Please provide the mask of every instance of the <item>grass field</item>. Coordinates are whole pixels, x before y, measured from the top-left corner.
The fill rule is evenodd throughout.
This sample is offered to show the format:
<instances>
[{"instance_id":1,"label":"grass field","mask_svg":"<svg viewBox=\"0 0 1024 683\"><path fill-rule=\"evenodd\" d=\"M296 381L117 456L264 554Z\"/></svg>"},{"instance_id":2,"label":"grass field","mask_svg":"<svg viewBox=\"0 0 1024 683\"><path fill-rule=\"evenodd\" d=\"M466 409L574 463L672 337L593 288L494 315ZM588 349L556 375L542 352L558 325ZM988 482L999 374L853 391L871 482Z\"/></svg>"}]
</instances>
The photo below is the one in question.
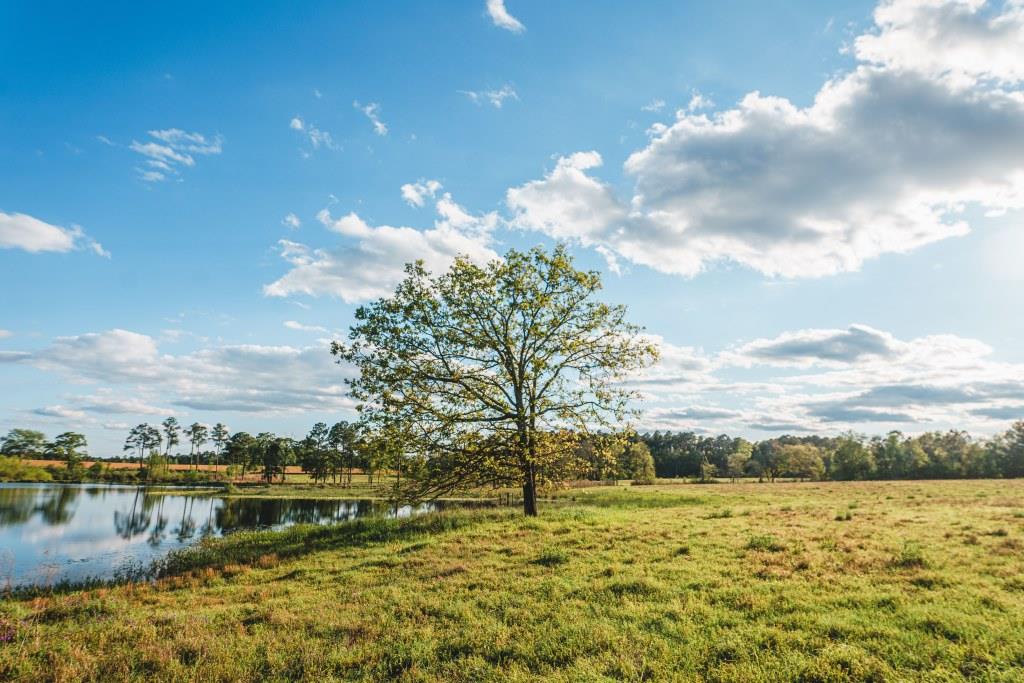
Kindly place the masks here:
<instances>
[{"instance_id":1,"label":"grass field","mask_svg":"<svg viewBox=\"0 0 1024 683\"><path fill-rule=\"evenodd\" d=\"M598 488L569 491L543 506L539 519L523 519L511 508L439 514L401 522L373 520L330 528L294 528L285 532L239 534L171 560L173 575L158 582L29 598L11 598L0 603L0 680L36 681L205 680L528 681L1024 681L1024 481L758 484Z\"/></svg>"}]
</instances>

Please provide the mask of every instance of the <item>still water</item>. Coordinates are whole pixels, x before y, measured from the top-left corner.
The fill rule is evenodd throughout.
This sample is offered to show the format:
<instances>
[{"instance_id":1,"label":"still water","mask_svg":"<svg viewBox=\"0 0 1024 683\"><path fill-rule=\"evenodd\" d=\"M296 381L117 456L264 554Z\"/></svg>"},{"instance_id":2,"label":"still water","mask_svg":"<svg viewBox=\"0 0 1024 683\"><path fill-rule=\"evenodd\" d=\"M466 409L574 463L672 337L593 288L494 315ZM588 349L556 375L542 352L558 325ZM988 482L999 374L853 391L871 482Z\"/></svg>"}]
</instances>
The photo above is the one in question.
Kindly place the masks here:
<instances>
[{"instance_id":1,"label":"still water","mask_svg":"<svg viewBox=\"0 0 1024 683\"><path fill-rule=\"evenodd\" d=\"M169 494L134 486L54 484L0 484L0 586L49 585L62 581L78 581L90 578L112 578L140 568L171 551L194 543L203 538L221 536L242 529L278 529L297 524L329 524L369 516L408 516L436 510L438 503L396 508L382 502L355 500L227 498L183 492Z\"/></svg>"}]
</instances>

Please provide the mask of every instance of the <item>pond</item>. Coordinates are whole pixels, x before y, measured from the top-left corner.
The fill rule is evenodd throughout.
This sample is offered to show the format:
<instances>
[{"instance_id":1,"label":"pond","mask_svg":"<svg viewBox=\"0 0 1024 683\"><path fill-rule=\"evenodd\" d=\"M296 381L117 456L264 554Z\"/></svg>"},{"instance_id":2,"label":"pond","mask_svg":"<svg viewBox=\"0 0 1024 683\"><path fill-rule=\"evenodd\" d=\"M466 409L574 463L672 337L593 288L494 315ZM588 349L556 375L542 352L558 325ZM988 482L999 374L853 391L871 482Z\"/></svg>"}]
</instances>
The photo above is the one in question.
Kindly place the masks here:
<instances>
[{"instance_id":1,"label":"pond","mask_svg":"<svg viewBox=\"0 0 1024 683\"><path fill-rule=\"evenodd\" d=\"M218 537L238 530L278 529L297 524L331 524L368 516L403 517L438 510L441 502L395 508L382 501L321 499L224 498L205 492L184 490L170 493L163 489L128 486L84 484L0 484L0 586L46 586L64 582L114 578L146 566L167 553L209 537Z\"/></svg>"}]
</instances>

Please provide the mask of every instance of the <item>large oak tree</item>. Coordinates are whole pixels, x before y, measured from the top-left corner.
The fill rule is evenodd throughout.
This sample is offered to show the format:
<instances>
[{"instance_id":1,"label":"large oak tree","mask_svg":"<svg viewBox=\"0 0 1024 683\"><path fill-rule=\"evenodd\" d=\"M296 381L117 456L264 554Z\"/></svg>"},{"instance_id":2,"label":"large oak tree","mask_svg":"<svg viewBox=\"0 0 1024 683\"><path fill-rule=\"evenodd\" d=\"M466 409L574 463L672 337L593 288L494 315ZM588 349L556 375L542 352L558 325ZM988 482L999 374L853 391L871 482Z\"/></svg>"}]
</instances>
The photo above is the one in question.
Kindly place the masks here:
<instances>
[{"instance_id":1,"label":"large oak tree","mask_svg":"<svg viewBox=\"0 0 1024 683\"><path fill-rule=\"evenodd\" d=\"M359 308L347 343L333 343L332 353L359 369L359 377L348 381L363 418L375 429L389 428L404 435L404 450L412 466L404 493L411 498L435 497L467 486L522 486L525 514L536 515L538 487L573 475L578 468L578 441L594 431L620 425L638 397L623 386L623 379L656 359L657 349L642 337L640 328L625 321L626 307L605 304L596 299L601 286L599 273L577 270L563 246L550 253L538 247L525 253L514 250L482 267L460 256L446 273L434 277L421 263L409 264L393 295Z\"/></svg>"}]
</instances>

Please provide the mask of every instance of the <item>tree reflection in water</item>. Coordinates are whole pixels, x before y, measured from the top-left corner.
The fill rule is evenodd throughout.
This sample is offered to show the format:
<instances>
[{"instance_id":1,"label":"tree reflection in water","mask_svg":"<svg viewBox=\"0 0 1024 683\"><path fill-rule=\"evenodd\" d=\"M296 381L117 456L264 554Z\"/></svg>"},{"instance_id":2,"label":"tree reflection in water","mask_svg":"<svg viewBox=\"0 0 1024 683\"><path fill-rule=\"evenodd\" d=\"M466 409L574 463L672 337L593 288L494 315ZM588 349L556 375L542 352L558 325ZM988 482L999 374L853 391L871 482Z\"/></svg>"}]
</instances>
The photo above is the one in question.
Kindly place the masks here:
<instances>
[{"instance_id":1,"label":"tree reflection in water","mask_svg":"<svg viewBox=\"0 0 1024 683\"><path fill-rule=\"evenodd\" d=\"M44 567L56 567L58 579L110 578L125 564L143 566L174 549L208 538L248 529L274 529L299 524L333 524L368 516L404 517L440 508L435 504L397 509L383 502L327 499L222 498L205 491L196 493L111 485L0 484L0 546L12 558L5 563L13 565L14 582L36 583Z\"/></svg>"}]
</instances>

